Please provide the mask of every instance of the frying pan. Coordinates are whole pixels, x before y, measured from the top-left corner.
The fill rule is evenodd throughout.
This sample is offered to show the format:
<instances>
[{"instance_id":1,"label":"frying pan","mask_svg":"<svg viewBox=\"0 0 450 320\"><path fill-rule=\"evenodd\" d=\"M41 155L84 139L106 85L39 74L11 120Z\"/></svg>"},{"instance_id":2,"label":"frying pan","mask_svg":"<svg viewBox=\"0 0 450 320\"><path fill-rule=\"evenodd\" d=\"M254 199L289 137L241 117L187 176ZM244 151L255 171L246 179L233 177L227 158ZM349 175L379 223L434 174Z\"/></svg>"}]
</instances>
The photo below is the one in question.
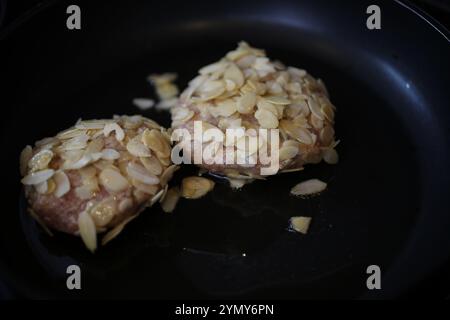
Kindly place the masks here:
<instances>
[{"instance_id":1,"label":"frying pan","mask_svg":"<svg viewBox=\"0 0 450 320\"><path fill-rule=\"evenodd\" d=\"M239 1L179 2L168 0L152 2L146 1L75 1L81 8L82 30L67 30L66 23L68 1L44 2L25 17L1 32L2 119L2 188L0 277L18 297L41 298L394 298L434 293L417 291L426 284L435 290L439 285L428 280L447 267L450 254L449 180L450 66L449 32L410 4L402 1L376 1L381 9L381 30L368 30L366 9L373 1ZM152 110L141 112L130 103L134 97L153 97L153 92L144 78L150 73L175 72L179 74L178 85L183 88L200 67L218 59L241 40L266 49L269 56L308 70L314 76L324 79L337 110L336 127L340 163L335 166L323 164L309 166L302 172L282 175L248 185L241 192L231 191L220 178L214 191L198 201L181 200L173 214L165 214L157 207L148 210L126 228L119 237L93 255L84 249L79 239L58 233L48 237L25 212L26 206L19 181L18 156L24 146L72 125L79 118L107 118L115 114L144 114L166 126L170 124L169 114ZM307 178L318 178L328 183L328 190L318 197L300 199L289 196L290 187ZM289 217L298 215L311 216L313 220L308 235L301 235L287 231ZM74 263L82 269L82 290L66 289L66 267ZM370 291L366 286L368 265L378 265L382 273L382 289ZM183 176L197 172L195 168L186 165L176 176L174 184Z\"/></svg>"}]
</instances>

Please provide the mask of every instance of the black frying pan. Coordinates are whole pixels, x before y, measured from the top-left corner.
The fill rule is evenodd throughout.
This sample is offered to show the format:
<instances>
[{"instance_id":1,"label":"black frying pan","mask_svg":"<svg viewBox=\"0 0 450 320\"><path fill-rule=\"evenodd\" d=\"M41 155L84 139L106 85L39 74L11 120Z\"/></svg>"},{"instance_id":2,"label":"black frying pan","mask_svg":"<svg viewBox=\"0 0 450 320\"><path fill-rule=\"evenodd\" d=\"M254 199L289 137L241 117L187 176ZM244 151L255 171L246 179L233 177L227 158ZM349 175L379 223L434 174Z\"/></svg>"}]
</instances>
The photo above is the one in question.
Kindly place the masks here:
<instances>
[{"instance_id":1,"label":"black frying pan","mask_svg":"<svg viewBox=\"0 0 450 320\"><path fill-rule=\"evenodd\" d=\"M448 262L450 255L449 179L450 67L449 32L405 2L378 1L382 14L382 30L370 31L366 28L366 9L373 1L346 2L340 1L211 1L203 3L167 0L152 2L107 1L102 3L77 1L82 10L82 30L66 30L66 1L44 4L2 32L0 76L4 79L0 99L2 115L2 202L0 276L19 297L90 298L314 298L397 297L411 294ZM163 214L158 207L148 210L109 245L91 255L78 239L61 234L49 238L26 213L18 172L18 155L25 145L70 126L79 118L99 118L140 112L130 103L134 97L152 96L153 92L145 80L148 73L174 71L180 75L179 84L182 88L200 67L219 58L241 40L266 49L269 55L291 65L305 67L313 76L323 78L338 109L336 131L342 142L338 148L341 160L337 167L324 164L309 166L303 172L283 175L249 185L239 192L233 192L219 180L213 193L198 201L181 201L173 214ZM329 189L319 197L303 200L289 197L289 189L306 178L319 178L329 183ZM310 233L305 236L287 231L288 218L297 215L313 216ZM66 266L77 263L82 269L82 291L66 290ZM366 287L366 267L372 264L380 265L382 272L382 291L368 291ZM168 126L168 114L150 111L142 113ZM191 167L184 167L177 179L196 170Z\"/></svg>"}]
</instances>

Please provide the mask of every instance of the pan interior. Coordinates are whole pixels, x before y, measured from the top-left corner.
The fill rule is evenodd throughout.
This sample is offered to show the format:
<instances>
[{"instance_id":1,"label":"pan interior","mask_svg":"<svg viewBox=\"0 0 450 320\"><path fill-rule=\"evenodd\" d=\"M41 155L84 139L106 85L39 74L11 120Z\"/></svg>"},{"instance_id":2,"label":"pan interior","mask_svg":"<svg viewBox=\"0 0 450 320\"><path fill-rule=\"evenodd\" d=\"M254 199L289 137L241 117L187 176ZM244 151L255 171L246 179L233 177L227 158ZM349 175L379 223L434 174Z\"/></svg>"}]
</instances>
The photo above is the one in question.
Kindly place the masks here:
<instances>
[{"instance_id":1,"label":"pan interior","mask_svg":"<svg viewBox=\"0 0 450 320\"><path fill-rule=\"evenodd\" d=\"M130 102L134 97L153 97L153 91L144 78L150 73L178 72L178 85L183 88L200 67L218 59L242 40L267 50L269 56L290 65L306 68L313 76L323 79L337 108L336 133L341 142L338 148L340 163L334 166L323 164L309 166L302 172L282 175L256 182L237 192L229 189L225 183L218 181L215 190L199 201L181 200L174 214L164 214L158 206L146 211L113 242L92 255L85 250L79 240L62 234L50 238L27 216L23 196L7 218L8 228L4 234L14 246L5 249L5 260L9 260L17 274L25 274L21 289L32 295L36 288L47 288L49 295L92 297L247 297L355 297L365 290L365 266L375 264L387 269L407 241L421 209L421 170L417 138L412 133L423 115L433 117L424 110L410 112L410 102L421 94L405 87L401 72L395 68L395 56L383 59L350 43L344 45L326 35L278 21L257 21L237 18L231 19L194 20L189 23L158 25L139 19L132 22L120 20L99 22L88 17L89 27L74 35L52 29L52 8L43 12L26 27L37 25L50 32L32 37L23 30L18 30L17 40L10 39L17 64L10 67L12 82L18 85L19 100L11 99L6 132L14 132L14 139L5 139L7 149L17 156L23 146L70 126L79 118L107 118L113 115L141 113L167 126L171 123L168 114L136 109ZM288 192L294 184L309 178L318 178L329 183L329 189L320 196L305 200L291 197ZM68 292L65 288L66 267L71 264L81 264L85 286L81 293ZM287 231L289 217L299 215L313 217L310 233L305 236ZM17 198L19 175L12 171L7 174ZM184 175L196 173L195 167L185 167L176 177L174 184ZM19 75L27 74L26 79L20 79L11 72L16 67ZM110 20L119 15L111 11ZM17 166L14 156L10 165Z\"/></svg>"}]
</instances>

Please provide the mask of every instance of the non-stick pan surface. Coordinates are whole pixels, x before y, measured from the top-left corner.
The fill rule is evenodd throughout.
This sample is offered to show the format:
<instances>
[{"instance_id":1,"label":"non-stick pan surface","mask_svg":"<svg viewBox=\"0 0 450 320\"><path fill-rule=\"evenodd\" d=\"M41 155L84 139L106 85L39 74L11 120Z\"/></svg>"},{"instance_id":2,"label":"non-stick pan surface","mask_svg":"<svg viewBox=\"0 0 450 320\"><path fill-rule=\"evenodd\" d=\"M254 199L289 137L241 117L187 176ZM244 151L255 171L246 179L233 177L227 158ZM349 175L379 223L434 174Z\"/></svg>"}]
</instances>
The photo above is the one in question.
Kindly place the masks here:
<instances>
[{"instance_id":1,"label":"non-stick pan surface","mask_svg":"<svg viewBox=\"0 0 450 320\"><path fill-rule=\"evenodd\" d=\"M24 20L3 31L1 68L2 146L1 277L21 297L183 298L232 297L297 298L394 297L405 294L446 263L450 255L449 180L450 66L448 32L401 2L381 2L382 30L368 30L366 25L368 1L244 1L176 2L170 0L154 2L79 2L82 15L82 30L67 30L67 2L61 1L43 6ZM248 185L240 192L232 191L219 180L214 191L199 201L181 200L174 214L164 214L157 206L147 211L110 244L91 255L78 239L57 233L54 237L47 236L26 213L18 169L18 155L24 146L72 125L77 119L110 117L114 114L141 113L130 103L134 97L153 96L153 91L144 78L150 73L172 71L180 75L178 83L183 88L199 68L218 59L241 40L266 49L269 55L288 64L305 68L314 76L324 80L337 107L336 131L341 143L338 148L341 160L335 167L324 164L309 166L302 172L282 175ZM305 200L289 196L290 187L307 178L319 178L328 182L330 188L320 196ZM310 234L302 235L287 231L289 217L298 215L313 216ZM69 291L66 287L66 266L78 264L82 271L82 291ZM375 264L382 269L382 290L369 292L366 287L366 267ZM143 114L169 126L169 114L146 110ZM191 167L185 167L176 178L196 171Z\"/></svg>"}]
</instances>

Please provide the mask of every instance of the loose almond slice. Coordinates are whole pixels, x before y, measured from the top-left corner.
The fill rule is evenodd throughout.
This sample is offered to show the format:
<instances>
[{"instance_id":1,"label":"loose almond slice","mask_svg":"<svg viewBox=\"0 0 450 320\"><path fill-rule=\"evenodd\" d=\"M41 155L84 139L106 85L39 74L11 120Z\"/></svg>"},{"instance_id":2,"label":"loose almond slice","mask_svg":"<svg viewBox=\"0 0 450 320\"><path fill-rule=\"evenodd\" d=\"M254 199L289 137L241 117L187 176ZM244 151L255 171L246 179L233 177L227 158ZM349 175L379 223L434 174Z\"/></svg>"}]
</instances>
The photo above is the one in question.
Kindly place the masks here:
<instances>
[{"instance_id":1,"label":"loose almond slice","mask_svg":"<svg viewBox=\"0 0 450 320\"><path fill-rule=\"evenodd\" d=\"M95 251L97 247L97 240L96 229L94 221L90 215L85 211L81 212L78 218L78 222L79 232L82 239L85 245L91 252L95 252Z\"/></svg>"},{"instance_id":2,"label":"loose almond slice","mask_svg":"<svg viewBox=\"0 0 450 320\"><path fill-rule=\"evenodd\" d=\"M291 194L298 196L306 196L320 193L326 189L327 185L326 183L321 181L317 179L311 179L302 182L298 184L291 189Z\"/></svg>"},{"instance_id":3,"label":"loose almond slice","mask_svg":"<svg viewBox=\"0 0 450 320\"><path fill-rule=\"evenodd\" d=\"M182 184L182 197L189 199L197 199L205 195L214 188L214 182L208 179L201 177L197 177L193 176L189 177L183 179Z\"/></svg>"},{"instance_id":4,"label":"loose almond slice","mask_svg":"<svg viewBox=\"0 0 450 320\"><path fill-rule=\"evenodd\" d=\"M311 221L312 218L310 217L299 216L295 217L291 217L290 222L292 229L298 232L303 234L307 234Z\"/></svg>"},{"instance_id":5,"label":"loose almond slice","mask_svg":"<svg viewBox=\"0 0 450 320\"><path fill-rule=\"evenodd\" d=\"M132 100L132 101L135 106L142 110L146 110L149 109L154 106L155 103L154 100L146 98L136 98Z\"/></svg>"},{"instance_id":6,"label":"loose almond slice","mask_svg":"<svg viewBox=\"0 0 450 320\"><path fill-rule=\"evenodd\" d=\"M164 212L169 213L173 212L180 197L180 191L178 187L173 187L168 190L163 201L162 200L161 206Z\"/></svg>"},{"instance_id":7,"label":"loose almond slice","mask_svg":"<svg viewBox=\"0 0 450 320\"><path fill-rule=\"evenodd\" d=\"M245 184L249 183L249 180L247 179L232 178L228 178L230 185L231 188L237 190L242 188Z\"/></svg>"}]
</instances>

